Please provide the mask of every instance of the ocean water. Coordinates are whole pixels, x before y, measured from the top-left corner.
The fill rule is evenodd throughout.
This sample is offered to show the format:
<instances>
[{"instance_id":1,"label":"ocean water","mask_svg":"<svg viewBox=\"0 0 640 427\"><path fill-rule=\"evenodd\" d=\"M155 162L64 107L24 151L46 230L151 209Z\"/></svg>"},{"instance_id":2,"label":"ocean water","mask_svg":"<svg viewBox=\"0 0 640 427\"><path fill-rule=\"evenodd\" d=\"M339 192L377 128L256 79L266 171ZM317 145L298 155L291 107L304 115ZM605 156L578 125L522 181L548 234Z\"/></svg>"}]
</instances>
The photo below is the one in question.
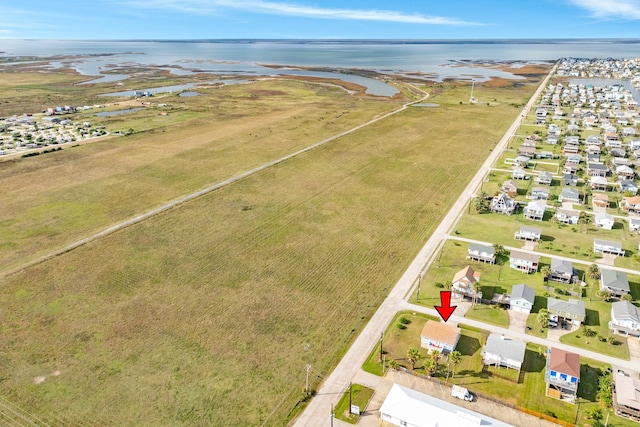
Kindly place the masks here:
<instances>
[{"instance_id":1,"label":"ocean water","mask_svg":"<svg viewBox=\"0 0 640 427\"><path fill-rule=\"evenodd\" d=\"M334 40L197 40L191 41L151 40L147 41L33 40L3 39L0 43L0 56L109 55L52 62L48 67L72 66L82 74L90 76L101 76L102 72L120 65L150 65L164 67L173 73L183 75L198 71L221 74L242 74L253 75L294 74L317 75L294 67L325 67L331 69L365 69L382 73L408 75L438 81L448 78L482 81L492 77L514 78L513 74L496 69L473 66L466 61L513 61L516 67L530 62L553 61L565 57L596 58L640 58L640 40ZM376 80L379 90L390 86ZM359 80L368 87L376 85L372 82ZM106 78L113 81L127 76L117 76ZM337 77L348 80L343 72Z\"/></svg>"}]
</instances>

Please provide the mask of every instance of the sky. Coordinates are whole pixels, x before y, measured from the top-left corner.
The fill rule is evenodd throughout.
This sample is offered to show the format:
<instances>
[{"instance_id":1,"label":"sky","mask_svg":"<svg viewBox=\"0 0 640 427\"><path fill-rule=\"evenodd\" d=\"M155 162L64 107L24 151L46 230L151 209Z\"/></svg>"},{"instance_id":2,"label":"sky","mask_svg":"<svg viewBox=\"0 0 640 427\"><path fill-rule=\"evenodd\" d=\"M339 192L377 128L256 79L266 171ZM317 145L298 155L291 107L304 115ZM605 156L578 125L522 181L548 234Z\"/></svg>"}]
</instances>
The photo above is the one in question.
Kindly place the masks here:
<instances>
[{"instance_id":1,"label":"sky","mask_svg":"<svg viewBox=\"0 0 640 427\"><path fill-rule=\"evenodd\" d=\"M442 1L424 0L404 1L372 0L273 0L67 0L62 2L47 0L29 0L24 2L11 1L9 6L0 4L0 38L77 39L517 39L540 38L640 38L640 0L446 0Z\"/></svg>"}]
</instances>

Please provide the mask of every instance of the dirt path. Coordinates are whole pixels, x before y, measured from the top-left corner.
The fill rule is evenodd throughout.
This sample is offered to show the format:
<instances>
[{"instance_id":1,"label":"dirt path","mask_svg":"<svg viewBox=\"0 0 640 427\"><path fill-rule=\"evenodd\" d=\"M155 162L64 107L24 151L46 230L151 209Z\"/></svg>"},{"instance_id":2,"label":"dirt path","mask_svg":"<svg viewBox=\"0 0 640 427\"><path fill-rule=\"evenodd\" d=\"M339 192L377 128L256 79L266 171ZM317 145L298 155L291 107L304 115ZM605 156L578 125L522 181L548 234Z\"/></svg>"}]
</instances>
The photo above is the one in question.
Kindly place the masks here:
<instances>
[{"instance_id":1,"label":"dirt path","mask_svg":"<svg viewBox=\"0 0 640 427\"><path fill-rule=\"evenodd\" d=\"M317 394L303 413L295 420L294 425L299 427L326 426L326 414L330 412L330 407L338 402L341 393L356 375L374 345L378 342L380 334L384 330L395 314L401 307L405 299L416 283L418 276L429 267L434 255L450 230L464 212L468 203L474 197L484 178L507 146L508 142L518 129L522 120L533 106L556 67L554 67L543 81L494 149L434 232L376 312L341 361L320 387Z\"/></svg>"}]
</instances>

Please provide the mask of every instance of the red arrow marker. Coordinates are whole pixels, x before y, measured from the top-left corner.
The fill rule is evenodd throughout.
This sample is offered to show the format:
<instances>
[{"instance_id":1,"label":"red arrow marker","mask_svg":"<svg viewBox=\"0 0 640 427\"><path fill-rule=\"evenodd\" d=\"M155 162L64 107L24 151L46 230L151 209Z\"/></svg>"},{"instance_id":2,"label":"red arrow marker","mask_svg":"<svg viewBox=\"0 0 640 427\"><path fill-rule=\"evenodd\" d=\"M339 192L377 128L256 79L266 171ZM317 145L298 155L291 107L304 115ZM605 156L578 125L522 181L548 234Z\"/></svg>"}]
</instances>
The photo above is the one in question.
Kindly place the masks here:
<instances>
[{"instance_id":1,"label":"red arrow marker","mask_svg":"<svg viewBox=\"0 0 640 427\"><path fill-rule=\"evenodd\" d=\"M451 291L440 291L441 302L441 306L433 306L438 312L444 321L445 322L448 320L455 310L457 306L451 306Z\"/></svg>"}]
</instances>

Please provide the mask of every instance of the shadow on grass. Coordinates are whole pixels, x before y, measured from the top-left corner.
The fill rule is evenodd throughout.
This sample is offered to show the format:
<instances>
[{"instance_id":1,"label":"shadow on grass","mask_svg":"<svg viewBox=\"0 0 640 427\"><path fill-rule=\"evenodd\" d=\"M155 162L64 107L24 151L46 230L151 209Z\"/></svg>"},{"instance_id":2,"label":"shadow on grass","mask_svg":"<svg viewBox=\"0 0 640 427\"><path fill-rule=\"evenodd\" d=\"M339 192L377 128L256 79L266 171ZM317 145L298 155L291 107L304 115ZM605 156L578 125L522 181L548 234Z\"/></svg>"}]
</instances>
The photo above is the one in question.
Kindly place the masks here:
<instances>
[{"instance_id":1,"label":"shadow on grass","mask_svg":"<svg viewBox=\"0 0 640 427\"><path fill-rule=\"evenodd\" d=\"M600 322L599 313L597 310L590 309L586 309L586 312L585 325L592 326L600 326Z\"/></svg>"},{"instance_id":2,"label":"shadow on grass","mask_svg":"<svg viewBox=\"0 0 640 427\"><path fill-rule=\"evenodd\" d=\"M546 360L545 356L537 352L527 349L525 352L524 360L522 366L522 371L527 372L541 372L545 369L546 365Z\"/></svg>"},{"instance_id":3,"label":"shadow on grass","mask_svg":"<svg viewBox=\"0 0 640 427\"><path fill-rule=\"evenodd\" d=\"M461 335L457 344L456 349L464 356L472 356L481 349L480 341L476 338L471 337L463 335Z\"/></svg>"},{"instance_id":4,"label":"shadow on grass","mask_svg":"<svg viewBox=\"0 0 640 427\"><path fill-rule=\"evenodd\" d=\"M589 401L594 402L597 400L598 384L598 379L603 373L600 368L596 368L586 364L581 364L580 369L580 381L578 385L578 397L581 397Z\"/></svg>"}]
</instances>

